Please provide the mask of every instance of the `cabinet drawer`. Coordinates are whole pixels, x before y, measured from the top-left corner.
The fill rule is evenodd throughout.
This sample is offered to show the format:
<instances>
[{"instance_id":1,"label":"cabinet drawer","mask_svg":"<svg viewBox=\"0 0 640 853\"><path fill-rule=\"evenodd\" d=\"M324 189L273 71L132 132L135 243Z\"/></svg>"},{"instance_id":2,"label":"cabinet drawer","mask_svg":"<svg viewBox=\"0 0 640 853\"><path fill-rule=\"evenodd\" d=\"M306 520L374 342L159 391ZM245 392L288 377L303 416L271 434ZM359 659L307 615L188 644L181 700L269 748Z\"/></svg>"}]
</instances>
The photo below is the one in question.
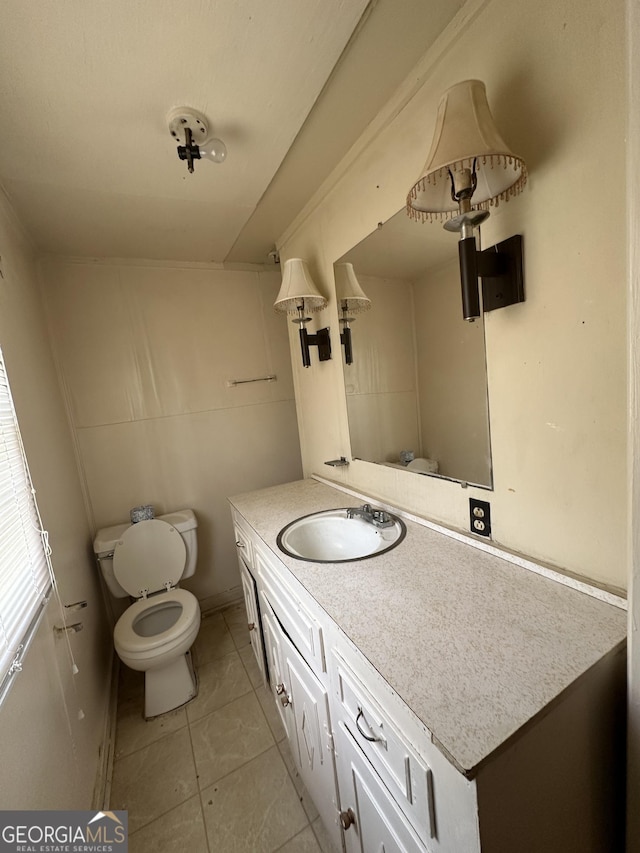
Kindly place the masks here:
<instances>
[{"instance_id":1,"label":"cabinet drawer","mask_svg":"<svg viewBox=\"0 0 640 853\"><path fill-rule=\"evenodd\" d=\"M318 622L297 596L280 578L260 550L256 549L254 555L257 571L263 592L289 637L302 656L316 673L326 672L323 643L322 630Z\"/></svg>"},{"instance_id":2,"label":"cabinet drawer","mask_svg":"<svg viewBox=\"0 0 640 853\"><path fill-rule=\"evenodd\" d=\"M409 745L386 713L382 711L379 705L337 652L332 651L332 661L334 690L341 709L340 714L345 726L375 769L402 810L409 819L424 843L429 846L437 836L432 770L423 761Z\"/></svg>"}]
</instances>

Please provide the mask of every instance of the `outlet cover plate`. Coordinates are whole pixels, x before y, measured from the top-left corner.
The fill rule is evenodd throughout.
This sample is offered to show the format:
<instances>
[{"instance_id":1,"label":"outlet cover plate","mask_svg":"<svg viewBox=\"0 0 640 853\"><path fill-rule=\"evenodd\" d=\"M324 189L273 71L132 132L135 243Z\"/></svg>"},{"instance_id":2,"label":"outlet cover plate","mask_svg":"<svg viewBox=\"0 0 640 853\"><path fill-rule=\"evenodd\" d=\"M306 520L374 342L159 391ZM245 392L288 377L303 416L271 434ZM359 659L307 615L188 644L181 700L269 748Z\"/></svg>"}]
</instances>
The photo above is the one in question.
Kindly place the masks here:
<instances>
[{"instance_id":1,"label":"outlet cover plate","mask_svg":"<svg viewBox=\"0 0 640 853\"><path fill-rule=\"evenodd\" d=\"M484 501L473 498L469 498L470 516L470 531L476 535L491 538L491 524L490 505L488 501Z\"/></svg>"}]
</instances>

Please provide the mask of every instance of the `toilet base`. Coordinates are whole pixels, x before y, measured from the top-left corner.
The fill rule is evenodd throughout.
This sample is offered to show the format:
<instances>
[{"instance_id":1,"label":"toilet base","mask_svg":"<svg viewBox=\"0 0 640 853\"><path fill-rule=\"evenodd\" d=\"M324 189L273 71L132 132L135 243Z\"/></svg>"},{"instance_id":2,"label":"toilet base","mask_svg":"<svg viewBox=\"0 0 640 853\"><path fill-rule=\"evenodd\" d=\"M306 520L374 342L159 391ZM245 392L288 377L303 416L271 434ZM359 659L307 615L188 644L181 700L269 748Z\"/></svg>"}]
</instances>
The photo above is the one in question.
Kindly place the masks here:
<instances>
[{"instance_id":1,"label":"toilet base","mask_svg":"<svg viewBox=\"0 0 640 853\"><path fill-rule=\"evenodd\" d=\"M196 697L198 692L197 680L193 666L190 651L162 667L145 670L145 719L149 719L176 709L187 703Z\"/></svg>"}]
</instances>

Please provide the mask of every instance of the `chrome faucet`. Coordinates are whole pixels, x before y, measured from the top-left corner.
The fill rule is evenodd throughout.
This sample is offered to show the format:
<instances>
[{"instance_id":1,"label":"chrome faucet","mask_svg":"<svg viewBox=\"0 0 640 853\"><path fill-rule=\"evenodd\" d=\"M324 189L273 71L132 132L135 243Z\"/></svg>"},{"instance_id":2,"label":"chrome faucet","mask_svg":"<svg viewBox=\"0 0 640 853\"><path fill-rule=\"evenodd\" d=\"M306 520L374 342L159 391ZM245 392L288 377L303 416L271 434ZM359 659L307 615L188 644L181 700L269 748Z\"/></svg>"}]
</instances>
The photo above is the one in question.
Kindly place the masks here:
<instances>
[{"instance_id":1,"label":"chrome faucet","mask_svg":"<svg viewBox=\"0 0 640 853\"><path fill-rule=\"evenodd\" d=\"M370 504L365 504L361 507L347 508L347 518L359 517L379 528L385 528L393 526L394 522L391 516L386 511L373 509Z\"/></svg>"}]
</instances>

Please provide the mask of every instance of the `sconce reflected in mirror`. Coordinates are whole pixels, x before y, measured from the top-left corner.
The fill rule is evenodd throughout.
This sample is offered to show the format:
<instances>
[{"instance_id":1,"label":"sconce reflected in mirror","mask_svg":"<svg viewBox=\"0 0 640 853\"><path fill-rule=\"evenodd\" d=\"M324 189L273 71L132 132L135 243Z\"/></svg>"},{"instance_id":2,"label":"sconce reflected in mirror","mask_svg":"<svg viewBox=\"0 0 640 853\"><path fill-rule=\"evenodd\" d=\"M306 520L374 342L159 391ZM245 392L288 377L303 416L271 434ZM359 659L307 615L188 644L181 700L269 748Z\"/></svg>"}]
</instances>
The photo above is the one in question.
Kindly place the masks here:
<instances>
[{"instance_id":1,"label":"sconce reflected in mirror","mask_svg":"<svg viewBox=\"0 0 640 853\"><path fill-rule=\"evenodd\" d=\"M350 323L355 322L356 318L350 315L366 311L371 308L371 301L366 295L359 284L352 263L340 263L334 265L334 270L336 286L336 293L340 311L339 319L342 329L340 336L341 343L344 347L345 357L345 363L350 366L353 362L353 353Z\"/></svg>"},{"instance_id":2,"label":"sconce reflected in mirror","mask_svg":"<svg viewBox=\"0 0 640 853\"><path fill-rule=\"evenodd\" d=\"M519 235L482 252L477 250L474 230L490 215L487 208L508 200L522 191L528 178L525 162L509 149L497 129L489 108L484 83L478 80L465 80L449 88L442 96L439 104L433 141L425 166L419 178L410 190L407 199L407 212L412 218L427 221L445 218L444 229L460 233L459 254L464 319L472 321L480 316L478 277L482 278L484 311L524 301L521 241Z\"/></svg>"},{"instance_id":3,"label":"sconce reflected in mirror","mask_svg":"<svg viewBox=\"0 0 640 853\"><path fill-rule=\"evenodd\" d=\"M305 316L306 312L316 312L327 306L327 300L318 290L312 279L305 261L298 258L292 258L285 261L281 287L274 305L275 310L280 313L298 314L291 322L298 324L303 366L310 367L310 346L318 346L319 361L325 361L331 359L331 347L328 327L318 330L316 334L309 335L305 326L311 321L311 317Z\"/></svg>"}]
</instances>

